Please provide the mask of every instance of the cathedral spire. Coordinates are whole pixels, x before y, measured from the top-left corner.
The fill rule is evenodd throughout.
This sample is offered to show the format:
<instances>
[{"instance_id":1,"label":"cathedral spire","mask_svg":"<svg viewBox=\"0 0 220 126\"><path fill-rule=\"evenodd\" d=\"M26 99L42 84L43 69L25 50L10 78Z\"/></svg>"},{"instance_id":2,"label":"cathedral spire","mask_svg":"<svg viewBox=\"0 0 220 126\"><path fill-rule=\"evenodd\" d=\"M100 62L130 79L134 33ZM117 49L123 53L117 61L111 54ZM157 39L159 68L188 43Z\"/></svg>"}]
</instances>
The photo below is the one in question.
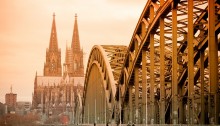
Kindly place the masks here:
<instances>
[{"instance_id":1,"label":"cathedral spire","mask_svg":"<svg viewBox=\"0 0 220 126\"><path fill-rule=\"evenodd\" d=\"M50 38L49 49L47 49L46 54L46 63L44 65L44 76L60 76L62 75L61 60L61 50L59 49L58 48L57 34L56 30L55 17L55 12L53 15L53 20L52 25Z\"/></svg>"},{"instance_id":2,"label":"cathedral spire","mask_svg":"<svg viewBox=\"0 0 220 126\"><path fill-rule=\"evenodd\" d=\"M53 20L52 25L50 38L49 51L58 51L58 47L57 36L56 28L55 19L55 13L53 13Z\"/></svg>"},{"instance_id":3,"label":"cathedral spire","mask_svg":"<svg viewBox=\"0 0 220 126\"><path fill-rule=\"evenodd\" d=\"M77 14L75 14L75 20L73 34L72 39L72 43L71 48L72 46L73 51L80 51L80 45L79 36L78 29L77 18Z\"/></svg>"}]
</instances>

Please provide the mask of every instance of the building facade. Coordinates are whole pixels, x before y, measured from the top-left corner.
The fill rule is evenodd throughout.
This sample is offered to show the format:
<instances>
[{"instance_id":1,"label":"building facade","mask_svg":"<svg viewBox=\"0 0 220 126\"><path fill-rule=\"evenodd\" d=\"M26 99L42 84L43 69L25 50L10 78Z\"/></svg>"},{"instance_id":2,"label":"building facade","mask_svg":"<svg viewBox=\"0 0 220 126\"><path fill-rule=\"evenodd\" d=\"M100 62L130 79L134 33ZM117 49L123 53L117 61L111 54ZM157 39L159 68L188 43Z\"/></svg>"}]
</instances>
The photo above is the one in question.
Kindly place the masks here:
<instances>
[{"instance_id":1,"label":"building facade","mask_svg":"<svg viewBox=\"0 0 220 126\"><path fill-rule=\"evenodd\" d=\"M2 116L6 113L6 109L5 104L4 104L0 102L0 119L1 117Z\"/></svg>"},{"instance_id":2,"label":"building facade","mask_svg":"<svg viewBox=\"0 0 220 126\"><path fill-rule=\"evenodd\" d=\"M31 106L31 102L23 101L18 101L16 106L15 113L20 115L24 115L30 112Z\"/></svg>"},{"instance_id":3,"label":"building facade","mask_svg":"<svg viewBox=\"0 0 220 126\"><path fill-rule=\"evenodd\" d=\"M11 88L11 92L6 94L5 97L5 104L7 109L7 113L10 113L15 111L16 104L17 100L17 94L14 94L12 91L12 86Z\"/></svg>"},{"instance_id":4,"label":"building facade","mask_svg":"<svg viewBox=\"0 0 220 126\"><path fill-rule=\"evenodd\" d=\"M12 91L12 86L11 88L11 92L6 94L5 97L5 104L9 107L15 107L16 106L17 98L17 94L14 94Z\"/></svg>"},{"instance_id":5,"label":"building facade","mask_svg":"<svg viewBox=\"0 0 220 126\"><path fill-rule=\"evenodd\" d=\"M58 47L58 43L56 29L55 19L55 15L53 15L53 19L51 33L50 38L49 47L46 51L46 61L44 65L44 75L40 76L36 73L35 77L34 86L34 90L32 104L32 108L38 112L42 114L46 115L46 117L52 117L57 118L58 115L68 116L69 123L74 123L75 100L78 92L83 92L77 90L83 90L84 80L84 74L83 55L83 51L80 47L79 35L78 30L77 19L77 15L75 15L75 20L73 34L72 43L71 47L66 48L65 60L63 64L63 71L62 73L61 60L61 51Z\"/></svg>"}]
</instances>

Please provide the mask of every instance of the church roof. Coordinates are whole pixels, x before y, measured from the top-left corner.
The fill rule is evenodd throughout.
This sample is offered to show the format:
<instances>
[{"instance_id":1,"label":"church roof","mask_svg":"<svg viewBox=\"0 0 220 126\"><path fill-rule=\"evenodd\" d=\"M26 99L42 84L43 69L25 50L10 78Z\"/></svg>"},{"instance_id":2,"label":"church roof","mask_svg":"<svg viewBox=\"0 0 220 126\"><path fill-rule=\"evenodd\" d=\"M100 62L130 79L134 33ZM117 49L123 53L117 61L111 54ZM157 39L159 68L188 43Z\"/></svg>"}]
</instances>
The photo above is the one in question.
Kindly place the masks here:
<instances>
[{"instance_id":1,"label":"church roof","mask_svg":"<svg viewBox=\"0 0 220 126\"><path fill-rule=\"evenodd\" d=\"M38 76L37 79L37 85L42 86L48 86L59 85L61 83L62 77L48 76Z\"/></svg>"},{"instance_id":2,"label":"church roof","mask_svg":"<svg viewBox=\"0 0 220 126\"><path fill-rule=\"evenodd\" d=\"M52 86L56 85L56 86L58 85L65 84L65 78L64 81L62 76L58 77L54 76L37 76L37 85L40 86ZM71 79L68 81L73 82L74 82L74 86L80 85L83 86L84 84L84 77L72 77L68 78Z\"/></svg>"}]
</instances>

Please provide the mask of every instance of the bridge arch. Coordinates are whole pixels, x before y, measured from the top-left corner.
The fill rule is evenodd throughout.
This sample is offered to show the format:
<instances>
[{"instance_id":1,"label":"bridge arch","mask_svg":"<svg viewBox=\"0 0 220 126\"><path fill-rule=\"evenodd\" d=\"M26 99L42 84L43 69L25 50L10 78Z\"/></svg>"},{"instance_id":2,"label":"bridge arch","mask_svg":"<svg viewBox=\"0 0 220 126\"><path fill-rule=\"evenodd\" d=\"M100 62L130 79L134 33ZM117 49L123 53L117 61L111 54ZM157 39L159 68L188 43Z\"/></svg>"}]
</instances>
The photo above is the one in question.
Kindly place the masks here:
<instances>
[{"instance_id":1,"label":"bridge arch","mask_svg":"<svg viewBox=\"0 0 220 126\"><path fill-rule=\"evenodd\" d=\"M219 123L217 115L219 115L218 105L220 88L219 76L219 48L220 36L219 21L211 21L214 23L208 26L207 23L211 18L210 14L214 18L219 16L219 2L215 0L211 2L209 1L187 1L165 0L148 0L135 29L128 48L128 54L125 58L124 66L121 75L119 79L120 91L116 93L121 93L121 104L122 108L121 112L118 116L121 118L123 123L149 124L163 124L167 123L172 124L190 124ZM212 99L208 94L213 94L210 92L216 92L211 96L218 101L215 101L216 106L212 108L204 107L207 101L207 98ZM212 109L210 112L215 121L213 122L204 115L209 111L206 109ZM207 65L213 62L214 65L209 66L216 69L212 77L208 71L212 71ZM214 44L208 46L210 36L209 32L213 34L216 39L211 40ZM208 4L210 8L210 3L216 9L212 12L208 11ZM213 76L214 81L212 86L209 84ZM214 59L209 53L215 55ZM207 60L211 56L213 60ZM197 108L197 112L193 111ZM194 116L196 112L198 116ZM199 116L201 112L203 116ZM211 49L213 52L208 51Z\"/></svg>"},{"instance_id":2,"label":"bridge arch","mask_svg":"<svg viewBox=\"0 0 220 126\"><path fill-rule=\"evenodd\" d=\"M220 81L219 77L220 73L220 23L219 19L220 15L220 4L218 0L165 0L148 0L135 29L128 48L124 49L118 46L96 46L92 49L87 67L84 96L84 120L86 120L86 115L90 116L94 116L92 121L87 123L102 123L97 118L97 111L95 108L91 115L88 110L93 109L98 98L102 108L103 108L103 103L100 101L104 101L104 108L98 112L104 114L104 122L112 122L112 119L116 123L155 124L219 124L220 107ZM99 97L95 97L93 93L103 91L105 97ZM92 84L96 82L99 87L94 87ZM91 109L88 104L93 104ZM122 53L122 56L118 52Z\"/></svg>"},{"instance_id":3,"label":"bridge arch","mask_svg":"<svg viewBox=\"0 0 220 126\"><path fill-rule=\"evenodd\" d=\"M115 98L117 82L120 72L122 66L121 62L123 62L127 50L127 46L111 46L113 45L105 46L97 45L92 48L92 49L90 54L86 72L84 89L83 110L83 122L91 124L92 123L109 123L113 121L115 116L114 110L116 109Z\"/></svg>"}]
</instances>

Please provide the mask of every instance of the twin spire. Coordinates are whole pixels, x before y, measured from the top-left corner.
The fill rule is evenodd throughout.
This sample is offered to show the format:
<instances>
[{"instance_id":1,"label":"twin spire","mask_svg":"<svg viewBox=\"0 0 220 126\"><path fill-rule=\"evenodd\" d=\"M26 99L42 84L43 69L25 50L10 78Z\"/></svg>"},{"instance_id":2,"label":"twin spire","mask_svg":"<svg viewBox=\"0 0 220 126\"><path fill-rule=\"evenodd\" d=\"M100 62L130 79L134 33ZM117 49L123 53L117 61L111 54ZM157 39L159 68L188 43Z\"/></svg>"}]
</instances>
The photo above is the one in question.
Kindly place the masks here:
<instances>
[{"instance_id":1,"label":"twin spire","mask_svg":"<svg viewBox=\"0 0 220 126\"><path fill-rule=\"evenodd\" d=\"M58 46L57 35L56 28L55 17L55 13L53 13L53 19L50 38L49 50L52 51L58 51ZM73 33L72 40L71 49L72 47L73 51L80 51L80 47L79 34L78 29L77 18L77 14L75 14L75 20Z\"/></svg>"},{"instance_id":2,"label":"twin spire","mask_svg":"<svg viewBox=\"0 0 220 126\"><path fill-rule=\"evenodd\" d=\"M70 76L84 76L83 56L83 52L80 48L80 44L79 37L77 19L77 14L75 14L75 20L73 32L71 48L69 50L67 47L66 51L65 64L67 68L64 68L65 73L67 71ZM46 62L44 66L44 76L60 76L62 75L61 58L61 52L59 48L58 49L58 44L56 28L55 19L55 12L53 15L53 20L52 25L50 38L49 49L47 49L46 58Z\"/></svg>"},{"instance_id":3,"label":"twin spire","mask_svg":"<svg viewBox=\"0 0 220 126\"><path fill-rule=\"evenodd\" d=\"M53 13L53 19L51 31L50 37L50 41L49 50L52 51L58 51L58 47L57 36L56 26L55 17L55 13ZM75 51L80 51L80 47L79 34L78 29L77 18L77 14L75 14L75 20L73 32L72 41L71 48Z\"/></svg>"}]
</instances>

